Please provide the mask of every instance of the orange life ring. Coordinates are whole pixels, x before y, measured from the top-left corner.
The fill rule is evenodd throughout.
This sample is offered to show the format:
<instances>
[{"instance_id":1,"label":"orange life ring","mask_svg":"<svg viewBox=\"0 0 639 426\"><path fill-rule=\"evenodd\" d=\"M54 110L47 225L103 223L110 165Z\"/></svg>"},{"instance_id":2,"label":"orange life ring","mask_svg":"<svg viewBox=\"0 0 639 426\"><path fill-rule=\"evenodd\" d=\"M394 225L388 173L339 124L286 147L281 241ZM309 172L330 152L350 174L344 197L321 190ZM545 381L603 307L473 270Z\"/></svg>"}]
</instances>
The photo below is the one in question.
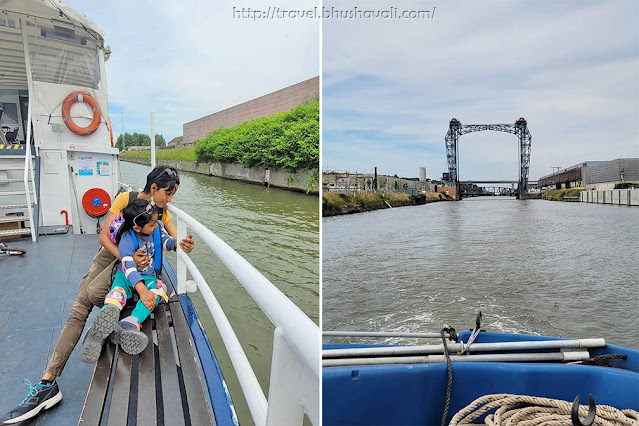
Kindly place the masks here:
<instances>
[{"instance_id":1,"label":"orange life ring","mask_svg":"<svg viewBox=\"0 0 639 426\"><path fill-rule=\"evenodd\" d=\"M87 136L95 132L98 128L100 124L101 118L100 108L96 100L88 93L84 91L74 91L65 98L62 105L62 113L63 119L67 127L73 132L78 135ZM71 118L70 114L71 106L78 101L86 103L91 107L93 114L93 119L88 127L81 127L75 124Z\"/></svg>"}]
</instances>

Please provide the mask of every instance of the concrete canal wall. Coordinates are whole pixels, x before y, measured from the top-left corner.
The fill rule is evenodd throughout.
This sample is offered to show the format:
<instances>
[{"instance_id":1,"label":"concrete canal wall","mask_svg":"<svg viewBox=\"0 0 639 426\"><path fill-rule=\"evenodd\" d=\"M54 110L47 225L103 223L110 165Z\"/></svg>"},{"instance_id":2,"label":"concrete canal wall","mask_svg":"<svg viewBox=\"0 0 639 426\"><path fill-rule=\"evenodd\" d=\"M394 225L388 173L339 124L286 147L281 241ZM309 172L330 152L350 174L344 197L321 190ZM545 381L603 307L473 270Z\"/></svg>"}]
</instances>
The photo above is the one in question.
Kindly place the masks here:
<instances>
[{"instance_id":1,"label":"concrete canal wall","mask_svg":"<svg viewBox=\"0 0 639 426\"><path fill-rule=\"evenodd\" d=\"M156 160L157 165L168 165L174 167L179 170L230 179L243 181L251 183L276 187L301 192L307 192L307 187L314 174L316 184L314 189L309 192L313 194L319 194L319 184L317 181L318 169L306 170L299 170L294 173L289 172L285 169L273 168L268 168L260 166L248 168L240 164L230 163L203 163L197 164L190 161L164 160ZM132 158L120 158L120 161L124 161L147 165L150 165L150 159Z\"/></svg>"},{"instance_id":2,"label":"concrete canal wall","mask_svg":"<svg viewBox=\"0 0 639 426\"><path fill-rule=\"evenodd\" d=\"M617 189L615 190L604 190L596 191L592 190L588 191L582 191L580 195L580 202L607 204L633 206L639 206L639 189Z\"/></svg>"}]
</instances>

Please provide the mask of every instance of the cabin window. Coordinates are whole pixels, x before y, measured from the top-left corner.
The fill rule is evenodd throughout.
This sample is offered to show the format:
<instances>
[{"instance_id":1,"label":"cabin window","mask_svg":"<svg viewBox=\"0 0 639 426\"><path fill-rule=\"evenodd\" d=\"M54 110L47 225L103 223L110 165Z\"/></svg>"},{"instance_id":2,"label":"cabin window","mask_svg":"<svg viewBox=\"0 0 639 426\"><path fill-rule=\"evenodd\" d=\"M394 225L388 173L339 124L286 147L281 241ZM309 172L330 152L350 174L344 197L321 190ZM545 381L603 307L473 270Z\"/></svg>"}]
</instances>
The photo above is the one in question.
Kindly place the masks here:
<instances>
[{"instance_id":1,"label":"cabin window","mask_svg":"<svg viewBox=\"0 0 639 426\"><path fill-rule=\"evenodd\" d=\"M67 28L55 25L51 27L38 23L28 31L28 41L33 80L39 81L98 89L101 80L98 50L98 40L81 29Z\"/></svg>"},{"instance_id":2,"label":"cabin window","mask_svg":"<svg viewBox=\"0 0 639 426\"><path fill-rule=\"evenodd\" d=\"M19 124L17 104L13 103L9 103L1 102L2 106L3 113L2 118L2 126L9 125L17 125Z\"/></svg>"}]
</instances>

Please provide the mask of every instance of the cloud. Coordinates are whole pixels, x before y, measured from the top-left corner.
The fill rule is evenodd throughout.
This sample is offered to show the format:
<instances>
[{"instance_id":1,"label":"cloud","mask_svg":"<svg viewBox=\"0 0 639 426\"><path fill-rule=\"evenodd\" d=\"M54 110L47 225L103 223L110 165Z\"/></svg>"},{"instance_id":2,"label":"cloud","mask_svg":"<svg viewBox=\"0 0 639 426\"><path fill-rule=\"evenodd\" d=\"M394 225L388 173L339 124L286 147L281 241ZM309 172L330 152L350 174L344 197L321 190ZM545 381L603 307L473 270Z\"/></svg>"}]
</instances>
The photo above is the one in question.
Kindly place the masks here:
<instances>
[{"instance_id":1,"label":"cloud","mask_svg":"<svg viewBox=\"0 0 639 426\"><path fill-rule=\"evenodd\" d=\"M609 3L593 2L452 1L431 3L403 1L392 3L401 10L438 8L432 20L325 20L323 28L323 163L336 168L365 170L378 166L406 176L417 176L419 166L425 166L431 179L447 169L444 139L450 118L455 117L465 124L511 123L521 116L526 118L533 136L530 177L535 179L550 172L552 166L567 167L585 160L605 160L639 155L639 88L638 3L630 1ZM518 142L513 135L490 132L463 135L460 139L460 177L470 179L517 179ZM363 7L362 1L325 1L325 7ZM385 149L379 151L373 135L380 135L386 142ZM366 1L366 8L383 8L387 3ZM333 149L332 144L348 145L348 151Z\"/></svg>"},{"instance_id":2,"label":"cloud","mask_svg":"<svg viewBox=\"0 0 639 426\"><path fill-rule=\"evenodd\" d=\"M93 19L105 32L105 42L111 46L113 53L106 65L111 118L116 132L150 132L150 112L155 111L155 131L164 135L167 141L182 134L182 125L190 121L313 77L319 74L319 21L311 19L282 19L257 21L234 19L233 9L263 7L257 2L238 3L227 1L186 0L179 2L163 0L110 1L86 0L67 0L68 3ZM315 2L286 0L276 4L283 9L314 8Z\"/></svg>"}]
</instances>

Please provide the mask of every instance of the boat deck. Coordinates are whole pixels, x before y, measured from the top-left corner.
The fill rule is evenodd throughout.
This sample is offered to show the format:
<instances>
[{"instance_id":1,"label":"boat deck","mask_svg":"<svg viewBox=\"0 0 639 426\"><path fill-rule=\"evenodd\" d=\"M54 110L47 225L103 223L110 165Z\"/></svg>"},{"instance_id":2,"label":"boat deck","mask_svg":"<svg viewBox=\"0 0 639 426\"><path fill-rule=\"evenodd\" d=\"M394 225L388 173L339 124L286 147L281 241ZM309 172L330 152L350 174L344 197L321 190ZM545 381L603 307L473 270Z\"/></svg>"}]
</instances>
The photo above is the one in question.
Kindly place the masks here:
<instances>
[{"instance_id":1,"label":"boat deck","mask_svg":"<svg viewBox=\"0 0 639 426\"><path fill-rule=\"evenodd\" d=\"M141 354L131 357L108 343L96 365L82 363L79 358L81 346L76 347L58 381L64 397L59 404L22 425L172 424L216 424L198 354L179 299L173 291L172 284L174 272L170 266L165 264L164 279L170 298L168 303L162 301L143 325L143 330L149 338L149 345ZM28 250L24 256L6 256L0 259L0 274L8 279L6 303L0 304L0 397L0 409L4 413L23 400L28 388L22 384L23 377L37 383L65 323L78 290L77 286L91 265L91 260L98 248L96 235L65 235L42 236L38 245L27 241L8 244ZM122 314L128 315L133 306L130 302ZM99 310L94 309L88 322Z\"/></svg>"},{"instance_id":2,"label":"boat deck","mask_svg":"<svg viewBox=\"0 0 639 426\"><path fill-rule=\"evenodd\" d=\"M72 304L78 293L78 285L90 267L92 259L99 247L96 235L82 235L65 234L61 235L41 236L37 245L26 239L5 241L8 245L25 249L27 253L21 256L0 256L0 272L3 294L0 300L0 379L0 412L5 413L23 400L28 390L27 386L23 385L23 379L28 379L34 384L38 382L69 314ZM64 398L57 406L41 414L33 420L21 423L21 425L74 425L78 422L94 368L93 364L86 364L80 361L80 345L72 354L58 382ZM89 320L98 313L95 308Z\"/></svg>"}]
</instances>

